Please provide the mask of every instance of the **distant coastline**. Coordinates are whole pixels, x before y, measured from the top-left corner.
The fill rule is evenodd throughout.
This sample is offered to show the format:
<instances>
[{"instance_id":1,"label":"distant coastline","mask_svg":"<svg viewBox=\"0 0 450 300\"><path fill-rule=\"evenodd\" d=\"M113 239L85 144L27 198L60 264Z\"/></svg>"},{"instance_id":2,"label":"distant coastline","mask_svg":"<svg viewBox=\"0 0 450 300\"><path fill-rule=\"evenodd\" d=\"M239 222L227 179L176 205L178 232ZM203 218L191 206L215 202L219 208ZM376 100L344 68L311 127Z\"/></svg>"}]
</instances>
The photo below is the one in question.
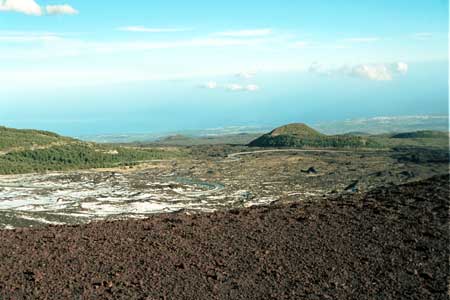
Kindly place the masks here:
<instances>
[{"instance_id":1,"label":"distant coastline","mask_svg":"<svg viewBox=\"0 0 450 300\"><path fill-rule=\"evenodd\" d=\"M363 118L326 122L318 122L310 126L326 134L343 134L357 131L372 134L392 133L422 130L426 130L449 131L449 115L409 115L407 116L381 116L369 118ZM150 133L115 133L96 135L82 135L73 137L86 141L90 141L104 143L153 142L170 136L181 135L194 138L202 138L224 136L229 136L243 134L253 134L264 133L280 124L273 125L235 126L228 126L217 128L198 129Z\"/></svg>"}]
</instances>

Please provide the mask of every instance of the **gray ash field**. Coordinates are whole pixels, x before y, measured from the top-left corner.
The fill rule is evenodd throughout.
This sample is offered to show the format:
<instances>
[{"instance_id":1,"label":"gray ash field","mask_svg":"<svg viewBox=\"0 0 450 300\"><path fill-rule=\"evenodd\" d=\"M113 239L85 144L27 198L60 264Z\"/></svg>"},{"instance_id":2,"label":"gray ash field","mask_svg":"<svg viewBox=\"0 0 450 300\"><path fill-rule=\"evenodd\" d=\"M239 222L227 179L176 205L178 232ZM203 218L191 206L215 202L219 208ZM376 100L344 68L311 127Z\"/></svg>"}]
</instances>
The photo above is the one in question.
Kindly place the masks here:
<instances>
[{"instance_id":1,"label":"gray ash field","mask_svg":"<svg viewBox=\"0 0 450 300\"><path fill-rule=\"evenodd\" d=\"M0 176L0 228L9 229L21 227L38 227L50 224L82 224L94 221L133 218L143 218L155 213L183 211L187 213L208 212L263 205L278 202L316 200L351 193L363 193L378 187L383 187L421 180L437 175L449 173L448 151L413 148L390 150L311 150L289 149L258 149L239 146L220 146L190 146L190 155L179 159L154 161L132 167L22 175Z\"/></svg>"}]
</instances>

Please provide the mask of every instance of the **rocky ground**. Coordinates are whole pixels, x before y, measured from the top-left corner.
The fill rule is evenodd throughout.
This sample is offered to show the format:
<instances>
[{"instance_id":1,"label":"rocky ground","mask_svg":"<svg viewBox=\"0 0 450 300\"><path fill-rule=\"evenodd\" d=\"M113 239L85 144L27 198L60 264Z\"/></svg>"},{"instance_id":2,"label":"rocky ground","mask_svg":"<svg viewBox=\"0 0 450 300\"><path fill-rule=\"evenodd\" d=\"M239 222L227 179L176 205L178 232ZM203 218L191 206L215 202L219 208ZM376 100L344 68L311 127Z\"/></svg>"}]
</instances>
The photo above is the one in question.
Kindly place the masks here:
<instances>
[{"instance_id":1,"label":"rocky ground","mask_svg":"<svg viewBox=\"0 0 450 300\"><path fill-rule=\"evenodd\" d=\"M267 150L223 145L216 146L192 147L192 156L176 160L156 161L131 168L117 168L105 170L78 171L43 174L0 176L0 229L46 226L50 224L83 224L92 221L117 219L144 218L150 214L184 210L192 213L241 208L277 202L319 200L349 193L364 193L378 187L394 185L421 180L432 176L449 173L448 151L438 151L410 149L394 151L307 150L287 149L279 150L275 149Z\"/></svg>"},{"instance_id":2,"label":"rocky ground","mask_svg":"<svg viewBox=\"0 0 450 300\"><path fill-rule=\"evenodd\" d=\"M367 194L357 193L330 195L324 200L307 200L289 204L281 203L258 207L191 215L183 213L153 215L148 219L95 223L73 226L52 226L40 229L29 228L0 231L0 299L277 299L448 299L449 249L448 215L449 209L449 176L445 175L404 185L377 188Z\"/></svg>"}]
</instances>

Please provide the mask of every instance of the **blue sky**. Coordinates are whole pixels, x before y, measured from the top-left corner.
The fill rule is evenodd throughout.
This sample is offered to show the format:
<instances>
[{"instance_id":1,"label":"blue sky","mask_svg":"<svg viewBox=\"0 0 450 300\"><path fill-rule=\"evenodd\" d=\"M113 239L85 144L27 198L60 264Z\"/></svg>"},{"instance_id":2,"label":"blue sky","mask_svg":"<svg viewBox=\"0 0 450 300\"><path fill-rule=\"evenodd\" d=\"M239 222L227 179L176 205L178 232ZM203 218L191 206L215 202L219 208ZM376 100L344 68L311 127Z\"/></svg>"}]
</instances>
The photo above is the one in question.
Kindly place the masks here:
<instances>
[{"instance_id":1,"label":"blue sky","mask_svg":"<svg viewBox=\"0 0 450 300\"><path fill-rule=\"evenodd\" d=\"M65 2L40 0L0 0L0 106L0 124L19 127L36 127L73 135L90 133L139 132L236 125L275 124L305 120L309 122L381 115L427 114L448 114L448 2L440 0L414 1L410 0L322 1L100 1L69 0Z\"/></svg>"}]
</instances>

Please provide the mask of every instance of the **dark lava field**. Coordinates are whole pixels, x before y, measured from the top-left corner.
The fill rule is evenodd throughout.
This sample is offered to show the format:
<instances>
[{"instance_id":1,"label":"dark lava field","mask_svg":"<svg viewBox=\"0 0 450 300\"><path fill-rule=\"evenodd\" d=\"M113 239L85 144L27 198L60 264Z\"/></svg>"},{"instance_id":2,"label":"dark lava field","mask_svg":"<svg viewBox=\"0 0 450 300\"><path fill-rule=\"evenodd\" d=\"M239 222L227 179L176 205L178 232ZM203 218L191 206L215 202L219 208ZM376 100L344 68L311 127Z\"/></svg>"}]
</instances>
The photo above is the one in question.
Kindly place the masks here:
<instances>
[{"instance_id":1,"label":"dark lava field","mask_svg":"<svg viewBox=\"0 0 450 300\"><path fill-rule=\"evenodd\" d=\"M244 147L210 146L191 149L192 157L182 159L151 162L137 166L97 170L2 176L0 218L4 230L0 230L0 299L336 299L448 299L449 249L449 173L448 152L429 149L406 149L367 151L272 149L251 149Z\"/></svg>"},{"instance_id":2,"label":"dark lava field","mask_svg":"<svg viewBox=\"0 0 450 300\"><path fill-rule=\"evenodd\" d=\"M21 229L0 231L0 299L277 299L448 299L448 278L449 236L448 228L449 192L449 175L403 185L376 189L366 194L348 194L320 201L310 201L190 215L179 213L155 215L147 219L95 223L73 226L52 226L41 229Z\"/></svg>"}]
</instances>

